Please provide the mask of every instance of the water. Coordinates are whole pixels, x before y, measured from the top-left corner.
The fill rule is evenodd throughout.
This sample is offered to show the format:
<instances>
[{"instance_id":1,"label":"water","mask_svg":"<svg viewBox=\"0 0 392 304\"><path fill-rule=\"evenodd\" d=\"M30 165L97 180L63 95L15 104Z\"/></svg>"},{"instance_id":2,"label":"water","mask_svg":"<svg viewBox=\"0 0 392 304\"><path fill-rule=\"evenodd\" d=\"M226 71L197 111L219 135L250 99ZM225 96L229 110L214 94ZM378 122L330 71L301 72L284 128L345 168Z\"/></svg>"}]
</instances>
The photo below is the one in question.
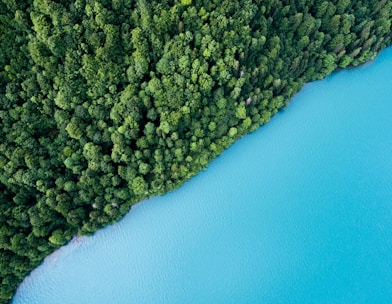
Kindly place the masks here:
<instances>
[{"instance_id":1,"label":"water","mask_svg":"<svg viewBox=\"0 0 392 304\"><path fill-rule=\"evenodd\" d=\"M392 48L388 48L372 63L356 69L341 71L322 81L307 85L294 99L288 109L274 117L269 124L238 142L212 163L209 168L174 192L139 204L119 223L64 247L49 257L21 285L13 300L13 304L151 303L390 303L392 296L392 178Z\"/></svg>"}]
</instances>

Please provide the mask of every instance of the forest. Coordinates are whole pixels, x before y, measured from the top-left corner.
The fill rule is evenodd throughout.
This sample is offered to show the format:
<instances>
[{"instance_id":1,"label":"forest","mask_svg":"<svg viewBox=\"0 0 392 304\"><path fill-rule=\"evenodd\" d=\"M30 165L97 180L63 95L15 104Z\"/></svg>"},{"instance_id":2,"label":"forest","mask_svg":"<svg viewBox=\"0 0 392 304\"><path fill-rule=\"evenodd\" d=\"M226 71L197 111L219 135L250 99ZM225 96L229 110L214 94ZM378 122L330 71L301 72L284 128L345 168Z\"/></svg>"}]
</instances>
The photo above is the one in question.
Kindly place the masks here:
<instances>
[{"instance_id":1,"label":"forest","mask_svg":"<svg viewBox=\"0 0 392 304\"><path fill-rule=\"evenodd\" d=\"M336 69L356 66L374 58L379 51L391 43L392 2L386 0L134 0L0 0L0 299L0 303L8 303L24 277L48 255L77 235L89 235L124 216L134 204L151 196L164 194L175 189L202 170L237 139L267 123L274 114L288 105L290 100L306 82L322 79Z\"/></svg>"}]
</instances>

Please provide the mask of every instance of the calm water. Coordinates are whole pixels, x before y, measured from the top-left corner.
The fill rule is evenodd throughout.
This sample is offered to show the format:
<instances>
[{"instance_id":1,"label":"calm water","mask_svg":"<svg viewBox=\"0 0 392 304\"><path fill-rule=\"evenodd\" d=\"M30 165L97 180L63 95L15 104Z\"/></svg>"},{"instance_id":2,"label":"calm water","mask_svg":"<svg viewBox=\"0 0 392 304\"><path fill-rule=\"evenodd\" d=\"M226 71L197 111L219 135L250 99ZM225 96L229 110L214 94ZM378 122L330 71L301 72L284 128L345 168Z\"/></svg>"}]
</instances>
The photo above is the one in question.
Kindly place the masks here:
<instances>
[{"instance_id":1,"label":"calm water","mask_svg":"<svg viewBox=\"0 0 392 304\"><path fill-rule=\"evenodd\" d=\"M139 204L119 223L63 248L52 255L23 282L14 299L13 304L158 303L391 303L392 293L392 48L388 48L372 63L357 69L337 73L323 81L307 85L292 102L288 109L278 115L265 127L239 141L211 164L207 170L194 178L177 191Z\"/></svg>"}]
</instances>

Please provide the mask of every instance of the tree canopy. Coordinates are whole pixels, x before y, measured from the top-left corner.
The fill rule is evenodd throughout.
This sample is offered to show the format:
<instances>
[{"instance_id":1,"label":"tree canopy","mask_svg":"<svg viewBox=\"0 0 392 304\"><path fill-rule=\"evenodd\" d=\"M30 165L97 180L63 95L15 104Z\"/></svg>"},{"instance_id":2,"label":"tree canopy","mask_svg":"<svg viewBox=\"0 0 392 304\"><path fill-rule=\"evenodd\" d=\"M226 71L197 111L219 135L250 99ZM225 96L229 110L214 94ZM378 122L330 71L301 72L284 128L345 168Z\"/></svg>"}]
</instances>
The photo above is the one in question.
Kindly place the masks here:
<instances>
[{"instance_id":1,"label":"tree canopy","mask_svg":"<svg viewBox=\"0 0 392 304\"><path fill-rule=\"evenodd\" d=\"M136 203L150 196L163 194L176 188L204 168L227 147L240 137L257 129L283 108L306 82L321 79L337 69L357 65L371 59L391 42L392 2L384 0L281 0L62 0L0 0L0 7L0 235L0 302L7 303L23 278L49 254L76 235L88 235L122 217Z\"/></svg>"}]
</instances>

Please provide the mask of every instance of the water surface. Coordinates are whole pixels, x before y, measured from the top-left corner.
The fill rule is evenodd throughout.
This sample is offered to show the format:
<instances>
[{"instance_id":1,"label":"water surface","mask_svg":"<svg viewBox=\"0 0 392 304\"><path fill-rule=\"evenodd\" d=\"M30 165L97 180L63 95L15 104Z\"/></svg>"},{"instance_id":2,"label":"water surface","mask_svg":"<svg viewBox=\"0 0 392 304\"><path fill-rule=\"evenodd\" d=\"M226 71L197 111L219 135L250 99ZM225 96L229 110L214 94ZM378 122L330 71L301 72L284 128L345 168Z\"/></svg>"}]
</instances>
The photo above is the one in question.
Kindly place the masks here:
<instances>
[{"instance_id":1,"label":"water surface","mask_svg":"<svg viewBox=\"0 0 392 304\"><path fill-rule=\"evenodd\" d=\"M269 124L239 141L219 157L203 172L172 193L140 203L119 223L100 231L90 238L83 238L64 247L47 258L21 285L13 300L13 304L149 303L390 303L392 296L392 72L392 48L389 48L372 62L360 68L341 71L322 81L309 84L295 97L288 108L274 117Z\"/></svg>"}]
</instances>

